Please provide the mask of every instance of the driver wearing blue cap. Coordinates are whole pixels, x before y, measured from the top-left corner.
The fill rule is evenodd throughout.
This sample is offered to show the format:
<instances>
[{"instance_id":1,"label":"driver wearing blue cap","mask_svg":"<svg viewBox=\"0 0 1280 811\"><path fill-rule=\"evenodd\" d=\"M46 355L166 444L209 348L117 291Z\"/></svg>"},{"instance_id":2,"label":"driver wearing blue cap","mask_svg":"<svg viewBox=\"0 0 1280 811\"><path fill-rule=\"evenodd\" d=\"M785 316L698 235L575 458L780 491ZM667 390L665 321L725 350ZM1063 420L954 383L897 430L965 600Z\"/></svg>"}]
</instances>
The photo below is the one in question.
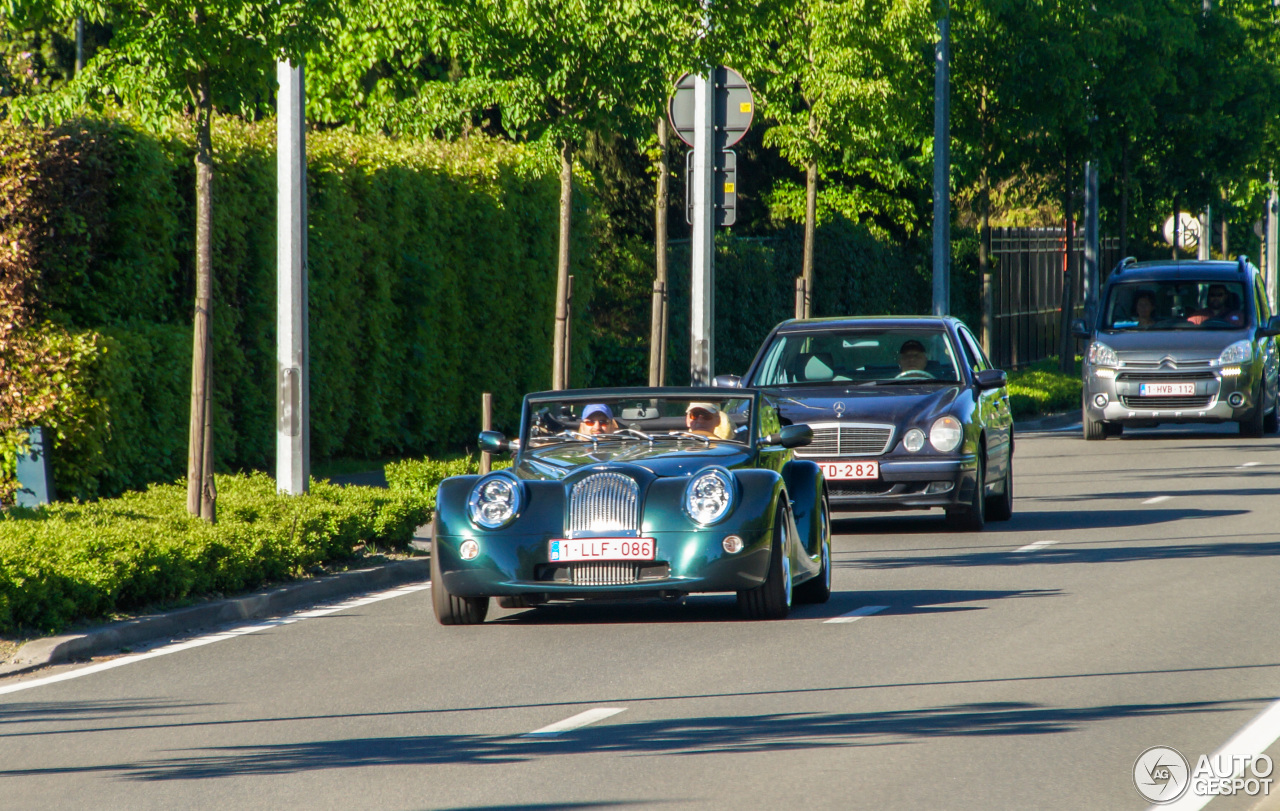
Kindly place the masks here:
<instances>
[{"instance_id":1,"label":"driver wearing blue cap","mask_svg":"<svg viewBox=\"0 0 1280 811\"><path fill-rule=\"evenodd\" d=\"M601 403L587 404L583 409L579 432L586 435L592 436L616 432L619 427L609 406Z\"/></svg>"}]
</instances>

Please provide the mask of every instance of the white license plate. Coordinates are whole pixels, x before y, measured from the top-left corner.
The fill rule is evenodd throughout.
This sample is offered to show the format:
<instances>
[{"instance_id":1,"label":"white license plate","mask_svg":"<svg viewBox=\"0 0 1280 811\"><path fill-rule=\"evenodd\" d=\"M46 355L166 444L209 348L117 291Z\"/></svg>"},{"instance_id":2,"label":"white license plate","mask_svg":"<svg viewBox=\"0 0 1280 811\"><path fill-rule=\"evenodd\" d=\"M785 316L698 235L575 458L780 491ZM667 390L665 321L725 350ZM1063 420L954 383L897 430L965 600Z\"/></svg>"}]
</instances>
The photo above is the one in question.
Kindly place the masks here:
<instances>
[{"instance_id":1,"label":"white license plate","mask_svg":"<svg viewBox=\"0 0 1280 811\"><path fill-rule=\"evenodd\" d=\"M879 475L878 461L859 461L857 462L820 462L825 478L829 480L853 480L878 479Z\"/></svg>"},{"instance_id":2,"label":"white license plate","mask_svg":"<svg viewBox=\"0 0 1280 811\"><path fill-rule=\"evenodd\" d=\"M1195 383L1140 383L1140 396L1186 396L1195 394Z\"/></svg>"},{"instance_id":3,"label":"white license plate","mask_svg":"<svg viewBox=\"0 0 1280 811\"><path fill-rule=\"evenodd\" d=\"M647 538L593 538L589 539L561 539L549 541L549 560L553 562L609 560L653 560L655 556L655 540Z\"/></svg>"}]
</instances>

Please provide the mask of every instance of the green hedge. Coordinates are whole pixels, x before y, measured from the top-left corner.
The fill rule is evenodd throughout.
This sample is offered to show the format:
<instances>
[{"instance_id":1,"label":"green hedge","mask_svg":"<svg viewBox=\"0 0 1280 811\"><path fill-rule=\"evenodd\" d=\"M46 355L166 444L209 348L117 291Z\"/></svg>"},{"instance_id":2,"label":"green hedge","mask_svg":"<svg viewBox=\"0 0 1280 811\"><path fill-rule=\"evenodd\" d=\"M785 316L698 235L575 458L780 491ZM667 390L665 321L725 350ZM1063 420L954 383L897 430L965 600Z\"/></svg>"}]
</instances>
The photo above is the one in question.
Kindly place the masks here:
<instances>
[{"instance_id":1,"label":"green hedge","mask_svg":"<svg viewBox=\"0 0 1280 811\"><path fill-rule=\"evenodd\" d=\"M253 588L264 583L298 577L317 564L351 558L362 544L376 542L402 548L429 514L427 494L415 489L382 490L314 482L308 496L277 495L274 480L263 474L218 476L218 522L215 526L187 514L185 484L164 485L92 503L58 503L39 510L16 509L0 515L0 634L21 630L53 632L78 619L93 618L158 602Z\"/></svg>"},{"instance_id":2,"label":"green hedge","mask_svg":"<svg viewBox=\"0 0 1280 811\"><path fill-rule=\"evenodd\" d=\"M1068 375L1058 371L1058 358L1052 357L1033 364L1025 369L1008 373L1008 389L1012 414L1016 418L1033 416L1071 410L1080 408L1083 384L1078 370Z\"/></svg>"},{"instance_id":3,"label":"green hedge","mask_svg":"<svg viewBox=\"0 0 1280 811\"><path fill-rule=\"evenodd\" d=\"M559 194L555 166L534 149L478 138L455 144L401 142L337 131L309 134L309 237L312 451L314 459L420 454L474 442L481 392L494 392L496 425L514 431L522 394L549 386ZM92 420L79 413L75 436L53 424L55 480L62 494L87 498L112 494L185 475L193 286L193 151L184 138L156 138L118 121L81 121L44 133L0 123L0 184L37 184L32 211L0 211L0 219L47 219L28 251L37 268L40 315L88 340L96 350L86 355L85 398L97 398ZM215 129L213 370L216 459L220 470L269 468L275 455L275 128L219 120ZM592 222L584 193L575 197L575 366L585 369L589 350L585 314L592 295ZM6 178L5 171L30 166L33 154L41 171Z\"/></svg>"}]
</instances>

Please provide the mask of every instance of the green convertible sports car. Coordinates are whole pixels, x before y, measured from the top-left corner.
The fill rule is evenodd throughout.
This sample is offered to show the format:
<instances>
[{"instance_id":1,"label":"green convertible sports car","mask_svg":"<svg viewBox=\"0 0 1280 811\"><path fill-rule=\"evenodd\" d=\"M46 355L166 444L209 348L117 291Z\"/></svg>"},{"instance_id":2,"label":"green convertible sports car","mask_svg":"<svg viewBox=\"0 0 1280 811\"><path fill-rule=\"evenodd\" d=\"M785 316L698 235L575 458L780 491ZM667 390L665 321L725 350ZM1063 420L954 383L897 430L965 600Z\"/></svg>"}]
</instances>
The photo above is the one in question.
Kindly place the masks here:
<instances>
[{"instance_id":1,"label":"green convertible sports car","mask_svg":"<svg viewBox=\"0 0 1280 811\"><path fill-rule=\"evenodd\" d=\"M740 610L749 618L785 618L793 602L825 603L831 591L830 516L823 473L816 463L795 458L792 449L812 441L808 425L782 425L775 402L761 391L705 388L632 388L530 393L524 400L519 439L509 440L495 431L480 434L481 450L514 452L513 466L484 476L453 476L440 483L433 525L432 594L437 619L444 625L483 623L492 596L511 608L562 599L679 597L694 592L736 592Z\"/></svg>"}]
</instances>

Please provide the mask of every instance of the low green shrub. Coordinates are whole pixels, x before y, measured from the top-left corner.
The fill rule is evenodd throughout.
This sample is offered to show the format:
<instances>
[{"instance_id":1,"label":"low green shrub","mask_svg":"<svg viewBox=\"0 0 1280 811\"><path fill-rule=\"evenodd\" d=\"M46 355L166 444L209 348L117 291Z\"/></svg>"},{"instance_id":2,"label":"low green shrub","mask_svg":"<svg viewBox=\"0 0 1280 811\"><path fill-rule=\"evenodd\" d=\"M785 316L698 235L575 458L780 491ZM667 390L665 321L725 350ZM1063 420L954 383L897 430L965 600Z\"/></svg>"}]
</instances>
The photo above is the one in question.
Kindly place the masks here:
<instances>
[{"instance_id":1,"label":"low green shrub","mask_svg":"<svg viewBox=\"0 0 1280 811\"><path fill-rule=\"evenodd\" d=\"M450 476L476 474L479 468L478 459L469 455L448 459L412 459L388 464L384 471L391 491L397 493L411 493L423 498L427 512L434 511L437 488L442 480ZM509 468L512 463L510 458L493 459L491 468L495 470Z\"/></svg>"},{"instance_id":2,"label":"low green shrub","mask_svg":"<svg viewBox=\"0 0 1280 811\"><path fill-rule=\"evenodd\" d=\"M1082 393L1082 381L1078 373L1066 374L1059 371L1057 358L1049 358L1008 375L1008 388L1011 410L1015 419L1069 410L1080 407Z\"/></svg>"},{"instance_id":3,"label":"low green shrub","mask_svg":"<svg viewBox=\"0 0 1280 811\"><path fill-rule=\"evenodd\" d=\"M0 514L0 632L9 633L22 629L53 632L78 619L92 618L157 602L254 588L269 582L299 577L316 564L353 558L362 544L379 543L396 549L408 545L417 526L427 521L434 495L410 486L389 490L313 482L309 495L279 495L272 477L256 474L218 476L218 523L209 524L186 514L186 484L156 486L118 498L89 503L58 503L36 510L16 509Z\"/></svg>"}]
</instances>

